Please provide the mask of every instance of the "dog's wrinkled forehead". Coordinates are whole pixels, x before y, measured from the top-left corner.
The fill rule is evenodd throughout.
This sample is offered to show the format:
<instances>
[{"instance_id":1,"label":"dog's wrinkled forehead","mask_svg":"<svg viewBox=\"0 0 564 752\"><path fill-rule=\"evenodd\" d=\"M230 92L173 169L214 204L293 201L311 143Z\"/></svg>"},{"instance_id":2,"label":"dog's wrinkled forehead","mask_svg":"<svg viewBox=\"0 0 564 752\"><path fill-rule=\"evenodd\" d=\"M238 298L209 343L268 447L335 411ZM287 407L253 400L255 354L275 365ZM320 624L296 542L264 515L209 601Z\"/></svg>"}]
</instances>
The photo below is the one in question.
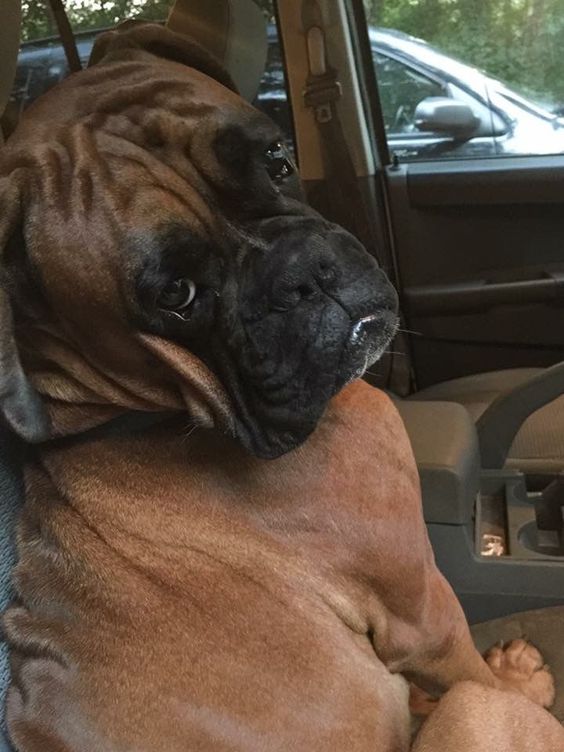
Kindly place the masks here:
<instances>
[{"instance_id":1,"label":"dog's wrinkled forehead","mask_svg":"<svg viewBox=\"0 0 564 752\"><path fill-rule=\"evenodd\" d=\"M122 112L128 110L129 119L142 126L144 145L156 150L170 141L176 147L184 145L191 158L197 152L186 143L186 137L197 124L197 132L205 135L207 129L216 136L216 144L227 169L244 165L253 146L281 137L275 125L240 98L229 74L208 52L192 40L157 25L129 21L97 37L88 66L105 66L112 64L117 73L116 64L143 60L161 66L161 75L154 76L151 86L132 81L125 93L120 86L117 98L104 97L96 109L109 116L114 108ZM191 68L189 77L179 66ZM134 130L129 130L127 135L134 137Z\"/></svg>"},{"instance_id":2,"label":"dog's wrinkled forehead","mask_svg":"<svg viewBox=\"0 0 564 752\"><path fill-rule=\"evenodd\" d=\"M220 248L214 241L220 234L226 246L225 228L235 219L278 212L283 193L265 170L265 151L281 137L276 125L244 101L216 73L213 60L197 54L198 69L186 65L195 60L191 43L155 25L145 25L101 37L96 65L66 80L33 107L12 143L14 151L22 150L33 169L25 171L34 181L34 201L28 205L28 254L34 266L42 271L48 298L68 304L76 291L76 311L86 304L80 281L89 288L87 302L119 311L124 289L129 289L146 255L134 252L139 245L130 241L143 237L143 248L159 255L160 239L170 228L183 227L199 240L206 239L210 248ZM49 221L53 206L66 208L56 225ZM166 58L154 54L156 49L170 53ZM33 227L45 228L36 234Z\"/></svg>"},{"instance_id":3,"label":"dog's wrinkled forehead","mask_svg":"<svg viewBox=\"0 0 564 752\"><path fill-rule=\"evenodd\" d=\"M182 147L183 133L201 125L206 116L220 117L231 112L249 112L253 109L239 97L229 75L213 57L191 40L154 24L140 24L104 33L97 38L89 69L68 78L34 103L25 114L15 136L15 141L25 142L30 148L60 141L69 142L69 133L85 127L92 133L106 131L138 142L139 128L143 129L148 148L158 147L166 140Z\"/></svg>"}]
</instances>

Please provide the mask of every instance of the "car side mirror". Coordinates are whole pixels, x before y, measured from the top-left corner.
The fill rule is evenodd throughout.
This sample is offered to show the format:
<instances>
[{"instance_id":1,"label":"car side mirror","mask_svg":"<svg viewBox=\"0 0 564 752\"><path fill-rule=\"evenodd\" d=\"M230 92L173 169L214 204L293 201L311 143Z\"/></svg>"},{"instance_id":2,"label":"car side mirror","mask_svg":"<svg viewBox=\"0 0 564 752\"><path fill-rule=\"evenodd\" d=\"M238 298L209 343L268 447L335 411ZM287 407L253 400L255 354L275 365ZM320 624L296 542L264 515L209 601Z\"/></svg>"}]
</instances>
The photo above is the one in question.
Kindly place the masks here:
<instances>
[{"instance_id":1,"label":"car side mirror","mask_svg":"<svg viewBox=\"0 0 564 752\"><path fill-rule=\"evenodd\" d=\"M451 136L456 139L466 139L475 134L481 124L481 119L475 115L471 107L465 103L455 99L440 97L428 97L419 102L415 110L414 117L415 126L420 131L440 133Z\"/></svg>"}]
</instances>

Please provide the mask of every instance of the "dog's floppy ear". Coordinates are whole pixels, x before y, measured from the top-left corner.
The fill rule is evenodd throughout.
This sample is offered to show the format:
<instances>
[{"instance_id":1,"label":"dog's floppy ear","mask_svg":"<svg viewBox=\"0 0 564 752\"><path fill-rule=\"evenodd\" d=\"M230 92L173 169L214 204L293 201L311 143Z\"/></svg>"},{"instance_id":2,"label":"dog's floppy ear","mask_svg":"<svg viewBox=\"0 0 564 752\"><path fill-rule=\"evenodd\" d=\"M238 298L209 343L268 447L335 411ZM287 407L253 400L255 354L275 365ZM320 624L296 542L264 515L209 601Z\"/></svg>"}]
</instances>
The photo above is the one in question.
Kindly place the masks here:
<instances>
[{"instance_id":1,"label":"dog's floppy ear","mask_svg":"<svg viewBox=\"0 0 564 752\"><path fill-rule=\"evenodd\" d=\"M7 289L4 270L0 274L0 413L8 425L23 439L32 443L37 443L46 439L49 435L50 421L42 399L24 374L15 340L14 325L10 296ZM11 177L0 177L0 265L2 264L9 241L21 222L21 196L17 181Z\"/></svg>"},{"instance_id":2,"label":"dog's floppy ear","mask_svg":"<svg viewBox=\"0 0 564 752\"><path fill-rule=\"evenodd\" d=\"M88 66L126 59L134 51L141 51L191 67L209 76L233 91L239 93L230 75L206 49L193 40L157 24L129 20L120 24L115 30L103 33L96 38L89 61Z\"/></svg>"}]
</instances>

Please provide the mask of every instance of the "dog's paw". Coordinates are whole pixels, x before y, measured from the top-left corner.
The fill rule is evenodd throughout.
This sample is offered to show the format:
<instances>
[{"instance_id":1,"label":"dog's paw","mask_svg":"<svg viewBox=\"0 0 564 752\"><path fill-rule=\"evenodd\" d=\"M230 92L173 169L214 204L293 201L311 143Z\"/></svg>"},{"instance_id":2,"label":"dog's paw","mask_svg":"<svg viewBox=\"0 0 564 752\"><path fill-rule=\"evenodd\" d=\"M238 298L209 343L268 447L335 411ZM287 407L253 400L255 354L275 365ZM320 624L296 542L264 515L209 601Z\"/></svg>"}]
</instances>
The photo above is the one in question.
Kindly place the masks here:
<instances>
[{"instance_id":1,"label":"dog's paw","mask_svg":"<svg viewBox=\"0 0 564 752\"><path fill-rule=\"evenodd\" d=\"M516 639L505 645L496 645L487 652L484 657L493 673L502 683L506 688L515 689L537 704L547 708L553 704L555 695L554 680L539 651L525 639Z\"/></svg>"}]
</instances>

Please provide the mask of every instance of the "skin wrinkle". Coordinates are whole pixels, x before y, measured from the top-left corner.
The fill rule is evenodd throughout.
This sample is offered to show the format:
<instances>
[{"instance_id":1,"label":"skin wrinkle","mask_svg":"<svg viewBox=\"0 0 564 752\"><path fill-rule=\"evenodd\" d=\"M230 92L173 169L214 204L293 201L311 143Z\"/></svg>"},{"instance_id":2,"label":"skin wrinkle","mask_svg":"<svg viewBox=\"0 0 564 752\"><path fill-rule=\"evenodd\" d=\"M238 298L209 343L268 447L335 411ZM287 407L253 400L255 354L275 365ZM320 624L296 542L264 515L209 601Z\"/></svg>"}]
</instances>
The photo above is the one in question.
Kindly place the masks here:
<instances>
[{"instance_id":1,"label":"skin wrinkle","mask_svg":"<svg viewBox=\"0 0 564 752\"><path fill-rule=\"evenodd\" d=\"M296 374L302 369L304 362L307 362L307 356L306 351L308 347L308 342L304 341L302 352L298 358L294 369L288 374L284 374L284 378L279 378L277 384L273 373L269 380L263 379L261 382L268 395L269 400L273 401L273 391L280 390L287 384L291 384L295 379ZM323 289L321 292L334 301L338 306L342 308L350 319L351 317L350 311L336 298L330 294L327 290ZM322 238L313 233L313 242L320 241ZM248 332L246 332L248 342L254 347ZM319 336L321 325L319 321L317 328ZM269 315L270 311L265 311L264 316ZM295 388L299 391L299 386ZM343 343L343 348L345 347L345 343Z\"/></svg>"},{"instance_id":2,"label":"skin wrinkle","mask_svg":"<svg viewBox=\"0 0 564 752\"><path fill-rule=\"evenodd\" d=\"M309 346L308 342L304 341L302 350L294 369L288 374L284 374L284 377L276 383L276 370L274 370L270 377L265 378L261 378L261 385L265 392L265 397L270 401L274 400L274 393L285 388L288 389L288 385L291 385L296 380L295 377L299 371L303 368L303 364L308 361L307 354L307 350ZM247 342L251 349L256 349L255 343L251 340L249 332L245 329L245 334ZM317 334L319 337L321 325L320 323L317 328ZM263 316L263 318L271 313L268 310ZM299 385L296 385L296 390L299 391Z\"/></svg>"},{"instance_id":3,"label":"skin wrinkle","mask_svg":"<svg viewBox=\"0 0 564 752\"><path fill-rule=\"evenodd\" d=\"M270 379L263 380L262 384L266 394L265 395L269 402L273 403L277 401L275 398L277 393L284 389L288 390L288 385L291 385L293 381L297 380L296 377L308 362L308 345L304 342L302 351L299 354L295 367L292 372L284 374L284 379L276 383L275 371ZM295 398L299 397L300 391L297 385L294 394L288 392ZM316 333L320 339L321 333L321 323L319 323Z\"/></svg>"},{"instance_id":4,"label":"skin wrinkle","mask_svg":"<svg viewBox=\"0 0 564 752\"><path fill-rule=\"evenodd\" d=\"M177 86L176 81L170 81L166 76L161 79L140 82L129 85L123 89L119 89L119 94L114 90L98 99L96 105L96 111L108 115L113 115L133 106L143 106L147 102L157 101L160 97L165 96L169 92L173 95ZM190 95L190 89L188 86L187 95Z\"/></svg>"},{"instance_id":5,"label":"skin wrinkle","mask_svg":"<svg viewBox=\"0 0 564 752\"><path fill-rule=\"evenodd\" d=\"M179 176L185 180L189 177L199 179L199 186L192 185L192 190L199 190L202 194L206 193L206 176L199 168L197 163L190 159L191 142L189 138L190 131L187 130L186 115L190 113L191 119L201 122L202 117L211 111L207 104L189 108L183 107L179 120L187 138L184 150L187 154L188 159L180 160L176 157L173 163L168 162L169 168L176 171ZM147 128L155 128L158 122L157 113L161 114L168 113L171 104L169 97L168 108L149 108L149 116L146 115L147 108L140 108L140 112L146 113L143 116L129 113L120 113L122 118L126 119L128 123L142 127L142 133L146 132ZM112 123L106 123L106 129L118 138L124 139L130 144L131 133L129 127L119 128L116 132L112 127ZM185 169L188 165L191 168L189 174L181 171L181 164ZM183 199L184 193L179 189L180 203L187 203ZM142 164L146 162L143 151L141 155ZM210 193L208 188L206 199L210 199ZM210 215L209 211L206 211L207 219ZM113 122L114 128L118 124ZM191 210L194 211L194 207L190 206Z\"/></svg>"},{"instance_id":6,"label":"skin wrinkle","mask_svg":"<svg viewBox=\"0 0 564 752\"><path fill-rule=\"evenodd\" d=\"M41 636L37 633L27 635L27 627L30 621L28 611L22 605L11 609L8 617L4 620L3 629L9 636L10 640L21 654L34 660L41 659L49 659L55 661L62 669L71 670L71 664L68 656L61 652L53 642L53 638L61 640L61 635L55 626L42 624L40 628ZM23 686L21 691L26 691Z\"/></svg>"},{"instance_id":7,"label":"skin wrinkle","mask_svg":"<svg viewBox=\"0 0 564 752\"><path fill-rule=\"evenodd\" d=\"M123 380L113 379L109 373L102 373L94 360L89 359L88 354L80 351L80 346L75 347L71 343L59 338L55 338L54 345L43 349L44 353L50 354L52 364L58 368L52 374L50 379L53 383L53 388L49 388L44 373L41 379L36 377L37 386L47 388L47 393L59 400L73 402L77 400L83 402L97 394L102 404L107 403L119 406L123 404L140 409L149 408L154 404L151 399L137 393L133 385L129 387ZM65 370L65 361L80 361L79 367L67 372L70 376L70 382L65 379L64 386L57 384L57 379L61 380L61 367ZM62 359L59 353L65 350L69 350L68 358ZM78 394L73 394L72 385L79 386ZM85 381L91 385L84 393ZM51 332L45 332L50 339ZM62 344L62 348L57 347L58 343ZM37 334L35 340L37 344Z\"/></svg>"},{"instance_id":8,"label":"skin wrinkle","mask_svg":"<svg viewBox=\"0 0 564 752\"><path fill-rule=\"evenodd\" d=\"M73 129L69 135L67 146L73 168L73 174L74 182L78 184L78 193L84 213L90 211L94 197L94 178L92 171L91 164L100 161L96 143L91 130L85 125Z\"/></svg>"},{"instance_id":9,"label":"skin wrinkle","mask_svg":"<svg viewBox=\"0 0 564 752\"><path fill-rule=\"evenodd\" d=\"M131 566L143 576L147 572L135 563L133 554L128 556L118 548L118 544L112 543L111 539L103 534L95 522L88 520L80 509L73 501L73 497L59 491L62 500L83 522L86 528L112 550L117 557L122 558ZM232 565L232 561L215 553L208 551L189 542L169 542L168 545L177 550L189 550L223 565ZM122 527L117 523L114 527L114 531L118 531L129 539L129 545L133 541L140 541L146 547L154 549L157 554L159 553L152 536L144 535ZM260 587L266 588L267 586L249 572L240 569L239 574ZM47 464L43 462L41 468L55 488L57 484ZM152 582L165 589L169 588L168 583L161 581L155 581L148 577ZM241 566L245 563L243 559ZM268 590L273 596L275 594Z\"/></svg>"},{"instance_id":10,"label":"skin wrinkle","mask_svg":"<svg viewBox=\"0 0 564 752\"><path fill-rule=\"evenodd\" d=\"M117 107L121 98L121 92L125 85L120 85L122 79L126 79L126 86L133 85L137 83L146 83L146 66L142 65L136 60L116 61L112 64L111 75L112 81L114 85L109 95L115 102ZM91 97L93 91L96 95L97 102L103 101L99 98L98 91L100 87L106 90L106 96L108 96L107 86L108 74L108 69L99 64L98 66L89 66L89 76L87 81L82 80L81 85L82 95L85 99ZM101 107L96 107L96 112L102 112ZM186 86L190 86L189 81Z\"/></svg>"},{"instance_id":11,"label":"skin wrinkle","mask_svg":"<svg viewBox=\"0 0 564 752\"><path fill-rule=\"evenodd\" d=\"M71 181L65 179L65 172L68 176L69 165L64 163L68 155L62 144L57 144L56 148L47 148L41 160L37 160L34 167L39 175L48 175L41 187L43 196L46 197L53 196L62 196L67 199L63 201L63 218L68 221L70 214L70 203L68 200ZM65 212L65 207L69 207L68 212Z\"/></svg>"},{"instance_id":12,"label":"skin wrinkle","mask_svg":"<svg viewBox=\"0 0 564 752\"><path fill-rule=\"evenodd\" d=\"M233 567L233 561L198 547L191 543L167 544L179 550L195 552L202 556L209 558L228 567ZM272 588L259 580L246 570L247 564L244 558L237 566L238 575L243 578L266 590L269 595L282 603L287 603L279 598ZM99 532L95 524L85 519L85 526L95 534L102 538L115 554L122 555L111 541L103 537ZM143 536L138 533L133 533L129 530L120 530L130 538L129 541L141 541L145 544L151 544L151 537ZM323 586L323 582L316 578L312 579L310 574L299 566L296 573L301 577L316 584L316 589ZM131 566L142 574L143 570L138 568L131 556L124 557ZM82 516L70 498L66 500L77 515ZM334 596L325 596L326 602L335 605ZM283 564L286 569L294 568L292 563L287 561ZM114 525L114 529L121 529L119 525ZM166 583L162 583L162 587L166 589ZM49 474L48 469L44 467L45 471ZM245 570L239 567L244 566Z\"/></svg>"},{"instance_id":13,"label":"skin wrinkle","mask_svg":"<svg viewBox=\"0 0 564 752\"><path fill-rule=\"evenodd\" d=\"M182 208L195 218L205 232L211 232L213 228L213 218L209 206L205 203L204 196L199 194L197 189L192 183L190 187L190 202L187 201L186 188L186 176L168 165L159 164L155 165L154 160L148 160L145 152L141 146L136 154L113 154L112 157L118 161L131 162L138 164L144 168L152 178L151 182L146 185L147 190L156 187L174 197ZM163 171L168 168L170 170L170 174L178 185L174 187L170 185L163 186ZM127 203L121 207L127 211L137 196L130 195ZM130 148L131 144L120 136L112 135L116 138L125 142ZM181 178L182 183L176 178Z\"/></svg>"},{"instance_id":14,"label":"skin wrinkle","mask_svg":"<svg viewBox=\"0 0 564 752\"><path fill-rule=\"evenodd\" d=\"M105 534L94 524L84 516L80 509L73 501L73 497L64 493L59 485L58 489L61 499L81 521L84 528L102 543L112 554L116 559L122 561L131 570L143 580L147 581L161 593L165 593L169 596L178 597L178 594L172 584L135 560L133 556L129 556L119 545L119 541L113 544L111 537ZM192 606L203 612L203 606L194 599L190 599L190 594L186 591L182 593L182 599L188 599ZM41 463L42 470L56 488L57 484L48 467L45 463ZM129 538L133 538L130 531L123 531Z\"/></svg>"}]
</instances>

